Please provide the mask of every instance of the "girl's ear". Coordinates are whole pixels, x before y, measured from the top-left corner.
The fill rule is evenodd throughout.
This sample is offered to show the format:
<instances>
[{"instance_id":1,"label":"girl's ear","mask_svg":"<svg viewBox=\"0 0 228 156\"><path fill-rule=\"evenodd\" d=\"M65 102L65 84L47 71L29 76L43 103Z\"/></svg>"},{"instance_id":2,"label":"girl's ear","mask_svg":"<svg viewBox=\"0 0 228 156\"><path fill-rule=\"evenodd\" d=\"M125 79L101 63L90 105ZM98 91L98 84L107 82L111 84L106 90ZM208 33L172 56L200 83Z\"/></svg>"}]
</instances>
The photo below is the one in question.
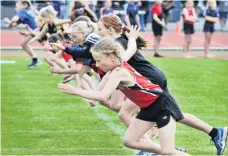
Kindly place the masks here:
<instances>
[{"instance_id":1,"label":"girl's ear","mask_svg":"<svg viewBox=\"0 0 228 156\"><path fill-rule=\"evenodd\" d=\"M114 30L112 27L109 27L109 34L112 35Z\"/></svg>"},{"instance_id":2,"label":"girl's ear","mask_svg":"<svg viewBox=\"0 0 228 156\"><path fill-rule=\"evenodd\" d=\"M115 55L113 54L110 55L110 59L113 63L115 59Z\"/></svg>"},{"instance_id":3,"label":"girl's ear","mask_svg":"<svg viewBox=\"0 0 228 156\"><path fill-rule=\"evenodd\" d=\"M86 36L85 32L81 32L83 35L83 36L87 37Z\"/></svg>"}]
</instances>

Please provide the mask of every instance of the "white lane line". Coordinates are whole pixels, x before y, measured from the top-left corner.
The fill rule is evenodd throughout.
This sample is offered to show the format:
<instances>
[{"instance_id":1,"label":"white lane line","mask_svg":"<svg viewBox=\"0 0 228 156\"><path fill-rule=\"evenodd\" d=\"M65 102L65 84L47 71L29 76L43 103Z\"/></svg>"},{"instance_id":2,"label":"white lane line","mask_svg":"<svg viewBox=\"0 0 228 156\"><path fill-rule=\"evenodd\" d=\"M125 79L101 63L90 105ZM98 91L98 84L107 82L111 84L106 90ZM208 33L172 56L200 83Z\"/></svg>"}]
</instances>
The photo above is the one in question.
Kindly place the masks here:
<instances>
[{"instance_id":1,"label":"white lane line","mask_svg":"<svg viewBox=\"0 0 228 156\"><path fill-rule=\"evenodd\" d=\"M98 106L94 108L92 108L96 114L100 119L104 121L104 122L109 128L111 130L115 133L119 135L121 140L120 140L122 143L123 137L124 135L126 130L123 129L120 125L121 124L116 124L111 120L110 119L109 115L102 111L101 108L98 108L103 106ZM136 150L126 148L123 146L126 150L128 150L132 152L132 154L135 154L136 152Z\"/></svg>"},{"instance_id":2,"label":"white lane line","mask_svg":"<svg viewBox=\"0 0 228 156\"><path fill-rule=\"evenodd\" d=\"M104 113L99 107L101 106L96 106L98 107L92 108L98 117L100 119L104 121L104 122L110 129L111 130L115 133L119 135L120 135L121 141L122 139L122 138L125 132L125 130L118 124L113 123L113 122L110 118L108 114Z\"/></svg>"},{"instance_id":3,"label":"white lane line","mask_svg":"<svg viewBox=\"0 0 228 156\"><path fill-rule=\"evenodd\" d=\"M126 150L125 148L111 147L107 148L103 147L97 147L87 148L80 147L76 148L3 148L0 150L5 152L8 151L20 151L18 152L23 151L77 151L81 150L90 151L98 151L103 150L101 151L117 150ZM195 147L192 147L187 149L188 151L193 150L191 151L196 151L198 150L208 152L215 152L215 150L213 146L208 146L210 147L202 147L204 148L197 147L199 148Z\"/></svg>"},{"instance_id":4,"label":"white lane line","mask_svg":"<svg viewBox=\"0 0 228 156\"><path fill-rule=\"evenodd\" d=\"M79 147L77 148L2 148L1 152L2 151L76 151L80 150L91 151L95 151L106 150L104 151L113 150L127 150L124 148L110 147L104 148L106 147L100 147L92 148L94 147L90 148L92 147L88 148Z\"/></svg>"},{"instance_id":5,"label":"white lane line","mask_svg":"<svg viewBox=\"0 0 228 156\"><path fill-rule=\"evenodd\" d=\"M12 61L6 60L0 60L0 64L15 64L17 62L13 60Z\"/></svg>"},{"instance_id":6,"label":"white lane line","mask_svg":"<svg viewBox=\"0 0 228 156\"><path fill-rule=\"evenodd\" d=\"M53 117L47 116L40 116L28 118L29 117L23 117L17 116L19 117L13 116L15 117L11 116L13 117L2 117L3 120L14 120L18 121L23 120L23 121L25 120L29 121L29 120L33 121L48 120L77 120L92 119L94 120L94 117L92 116L73 116L63 117L51 116ZM107 118L111 119L109 120L116 119L118 118L111 116L107 116Z\"/></svg>"},{"instance_id":7,"label":"white lane line","mask_svg":"<svg viewBox=\"0 0 228 156\"><path fill-rule=\"evenodd\" d=\"M87 129L79 130L73 129L75 130L71 130L67 129L69 130L17 130L4 132L4 131L3 129L2 133L20 133L35 134L39 134L54 133L89 133L87 132L92 133L97 133L101 132L101 133L109 131L110 130L99 129L101 130L96 130L92 129L94 130L90 129L92 130Z\"/></svg>"}]
</instances>

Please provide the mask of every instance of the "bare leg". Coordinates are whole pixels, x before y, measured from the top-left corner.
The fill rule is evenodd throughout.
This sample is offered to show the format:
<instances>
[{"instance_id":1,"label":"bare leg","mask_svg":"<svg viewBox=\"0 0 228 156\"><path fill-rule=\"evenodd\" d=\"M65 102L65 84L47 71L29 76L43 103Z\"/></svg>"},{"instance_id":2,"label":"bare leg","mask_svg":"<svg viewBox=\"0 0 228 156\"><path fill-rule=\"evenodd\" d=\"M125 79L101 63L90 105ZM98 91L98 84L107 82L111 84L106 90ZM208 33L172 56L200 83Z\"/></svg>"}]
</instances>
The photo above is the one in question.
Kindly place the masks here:
<instances>
[{"instance_id":1,"label":"bare leg","mask_svg":"<svg viewBox=\"0 0 228 156\"><path fill-rule=\"evenodd\" d=\"M206 32L205 35L205 46L204 44L205 48L204 50L205 54L205 57L208 58L212 57L213 56L209 54L209 48L211 41L212 37L212 33Z\"/></svg>"},{"instance_id":2,"label":"bare leg","mask_svg":"<svg viewBox=\"0 0 228 156\"><path fill-rule=\"evenodd\" d=\"M127 130L123 140L124 144L126 147L140 150L145 151L151 152L160 153L161 150L160 145L149 140L141 139L143 135L155 125L155 123L151 122L144 121L134 118L133 119L130 125ZM136 130L137 128L137 132Z\"/></svg>"},{"instance_id":3,"label":"bare leg","mask_svg":"<svg viewBox=\"0 0 228 156\"><path fill-rule=\"evenodd\" d=\"M69 68L69 67L66 61L62 59L61 59L59 55L62 55L60 54L53 54L55 55L51 55L53 56L49 59L54 62L60 67L63 69L65 69Z\"/></svg>"},{"instance_id":4,"label":"bare leg","mask_svg":"<svg viewBox=\"0 0 228 156\"><path fill-rule=\"evenodd\" d=\"M164 14L164 19L165 25L167 28L168 20L168 14Z\"/></svg>"},{"instance_id":5,"label":"bare leg","mask_svg":"<svg viewBox=\"0 0 228 156\"><path fill-rule=\"evenodd\" d=\"M188 38L187 51L189 57L190 44L191 46L192 39L192 35L188 35Z\"/></svg>"},{"instance_id":6,"label":"bare leg","mask_svg":"<svg viewBox=\"0 0 228 156\"><path fill-rule=\"evenodd\" d=\"M160 128L159 131L160 143L161 145L156 144L149 140L145 139L141 139L144 134L153 127L155 123L141 120L134 118L131 123L131 124L127 130L126 135L125 133L124 139L123 141L125 146L131 148L140 150L145 151L157 153L162 154L167 154L186 155L186 153L178 152L180 151L175 150L174 141L175 136L176 124L174 120L170 120L169 124L164 127Z\"/></svg>"},{"instance_id":7,"label":"bare leg","mask_svg":"<svg viewBox=\"0 0 228 156\"><path fill-rule=\"evenodd\" d=\"M29 35L25 37L21 43L22 48L28 53L31 58L37 58L37 54L33 51L30 45L28 45L28 43L33 37L30 35Z\"/></svg>"},{"instance_id":8,"label":"bare leg","mask_svg":"<svg viewBox=\"0 0 228 156\"><path fill-rule=\"evenodd\" d=\"M77 73L75 74L74 75L74 79L76 83L79 87L83 87L82 86L81 82L82 84L81 79L78 73ZM74 66L72 67L78 69L78 72L82 67L82 65L80 64L75 64L70 66Z\"/></svg>"},{"instance_id":9,"label":"bare leg","mask_svg":"<svg viewBox=\"0 0 228 156\"><path fill-rule=\"evenodd\" d=\"M110 100L106 101L107 102L102 102L101 104L116 112L119 112L120 108L121 110L123 100L125 96L121 91L117 90L115 90L112 94Z\"/></svg>"},{"instance_id":10,"label":"bare leg","mask_svg":"<svg viewBox=\"0 0 228 156\"><path fill-rule=\"evenodd\" d=\"M183 50L184 48L184 55L185 57L189 57L189 49L191 41L191 35L187 34L185 34L184 46Z\"/></svg>"},{"instance_id":11,"label":"bare leg","mask_svg":"<svg viewBox=\"0 0 228 156\"><path fill-rule=\"evenodd\" d=\"M93 91L95 88L94 84L93 84L91 79L89 75L87 74L86 73L83 77L83 79L87 82L91 89L92 87Z\"/></svg>"},{"instance_id":12,"label":"bare leg","mask_svg":"<svg viewBox=\"0 0 228 156\"><path fill-rule=\"evenodd\" d=\"M186 153L179 151L178 152L175 148L175 141L176 125L176 121L171 117L173 116L170 116L170 120L168 124L167 125L163 127L158 129L159 133L159 137L160 141L161 150L160 154L165 155L187 155Z\"/></svg>"},{"instance_id":13,"label":"bare leg","mask_svg":"<svg viewBox=\"0 0 228 156\"><path fill-rule=\"evenodd\" d=\"M160 45L161 37L162 36L155 36L154 43L154 54L158 54L158 50Z\"/></svg>"},{"instance_id":14,"label":"bare leg","mask_svg":"<svg viewBox=\"0 0 228 156\"><path fill-rule=\"evenodd\" d=\"M134 103L131 100L127 99L127 100L123 102L122 107L119 112L118 115L120 120L128 127L130 124L132 120L135 113L139 111L139 107Z\"/></svg>"},{"instance_id":15,"label":"bare leg","mask_svg":"<svg viewBox=\"0 0 228 156\"><path fill-rule=\"evenodd\" d=\"M127 99L126 101L123 101L122 107L119 112L118 115L120 120L128 127L129 127L133 119L134 119L134 115L138 112L139 112L140 108L134 103L131 100ZM151 140L150 139L150 137L145 134L146 135L143 135L141 139Z\"/></svg>"},{"instance_id":16,"label":"bare leg","mask_svg":"<svg viewBox=\"0 0 228 156\"><path fill-rule=\"evenodd\" d=\"M51 67L59 68L58 67L52 60L52 58L54 54L53 53L49 51L48 53L47 51L47 54L44 59Z\"/></svg>"},{"instance_id":17,"label":"bare leg","mask_svg":"<svg viewBox=\"0 0 228 156\"><path fill-rule=\"evenodd\" d=\"M185 113L183 113L184 117L184 119L180 121L179 122L191 127L202 131L208 134L210 133L213 128L213 127L209 125L203 121L199 119L195 116L191 114Z\"/></svg>"}]
</instances>

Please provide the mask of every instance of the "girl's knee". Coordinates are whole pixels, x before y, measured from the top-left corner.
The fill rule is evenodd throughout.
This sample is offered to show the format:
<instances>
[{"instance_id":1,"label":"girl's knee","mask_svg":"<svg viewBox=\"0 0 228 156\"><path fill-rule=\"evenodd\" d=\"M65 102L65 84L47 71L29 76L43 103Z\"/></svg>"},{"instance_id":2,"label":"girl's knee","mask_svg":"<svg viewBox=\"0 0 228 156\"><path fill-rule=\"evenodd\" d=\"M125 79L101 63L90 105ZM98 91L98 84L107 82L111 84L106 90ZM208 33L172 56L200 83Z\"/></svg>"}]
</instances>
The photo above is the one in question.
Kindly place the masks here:
<instances>
[{"instance_id":1,"label":"girl's knee","mask_svg":"<svg viewBox=\"0 0 228 156\"><path fill-rule=\"evenodd\" d=\"M20 46L24 48L26 45L26 43L25 42L21 42L20 45Z\"/></svg>"},{"instance_id":2,"label":"girl's knee","mask_svg":"<svg viewBox=\"0 0 228 156\"><path fill-rule=\"evenodd\" d=\"M124 146L130 148L132 148L135 141L130 138L132 137L124 136L123 141Z\"/></svg>"},{"instance_id":3,"label":"girl's knee","mask_svg":"<svg viewBox=\"0 0 228 156\"><path fill-rule=\"evenodd\" d=\"M110 109L114 111L119 112L120 111L120 107L119 104L115 104L117 103L113 104L110 104Z\"/></svg>"},{"instance_id":4,"label":"girl's knee","mask_svg":"<svg viewBox=\"0 0 228 156\"><path fill-rule=\"evenodd\" d=\"M126 112L121 109L120 110L118 114L119 119L122 121L124 121L126 117Z\"/></svg>"}]
</instances>

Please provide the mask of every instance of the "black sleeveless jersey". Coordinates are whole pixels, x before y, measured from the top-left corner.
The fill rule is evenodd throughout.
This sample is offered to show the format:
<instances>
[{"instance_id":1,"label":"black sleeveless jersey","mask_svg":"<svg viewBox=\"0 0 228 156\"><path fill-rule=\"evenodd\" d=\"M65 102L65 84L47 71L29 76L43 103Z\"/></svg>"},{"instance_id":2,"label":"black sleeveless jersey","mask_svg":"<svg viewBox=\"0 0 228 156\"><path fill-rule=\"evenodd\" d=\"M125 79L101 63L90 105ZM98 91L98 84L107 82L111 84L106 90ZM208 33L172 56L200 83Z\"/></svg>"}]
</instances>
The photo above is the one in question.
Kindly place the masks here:
<instances>
[{"instance_id":1,"label":"black sleeveless jersey","mask_svg":"<svg viewBox=\"0 0 228 156\"><path fill-rule=\"evenodd\" d=\"M161 87L163 88L164 84L164 81L166 81L166 77L165 77L164 73L155 66L145 59L145 58L137 49L137 52L126 62L129 64L138 72L143 76L149 79L152 83L157 84ZM127 48L128 40L123 37L120 37L115 40L118 41L126 50Z\"/></svg>"},{"instance_id":2,"label":"black sleeveless jersey","mask_svg":"<svg viewBox=\"0 0 228 156\"><path fill-rule=\"evenodd\" d=\"M48 24L48 32L49 34L53 34L59 32L57 33L63 34L64 29L62 25L56 26L54 22L53 24Z\"/></svg>"}]
</instances>

